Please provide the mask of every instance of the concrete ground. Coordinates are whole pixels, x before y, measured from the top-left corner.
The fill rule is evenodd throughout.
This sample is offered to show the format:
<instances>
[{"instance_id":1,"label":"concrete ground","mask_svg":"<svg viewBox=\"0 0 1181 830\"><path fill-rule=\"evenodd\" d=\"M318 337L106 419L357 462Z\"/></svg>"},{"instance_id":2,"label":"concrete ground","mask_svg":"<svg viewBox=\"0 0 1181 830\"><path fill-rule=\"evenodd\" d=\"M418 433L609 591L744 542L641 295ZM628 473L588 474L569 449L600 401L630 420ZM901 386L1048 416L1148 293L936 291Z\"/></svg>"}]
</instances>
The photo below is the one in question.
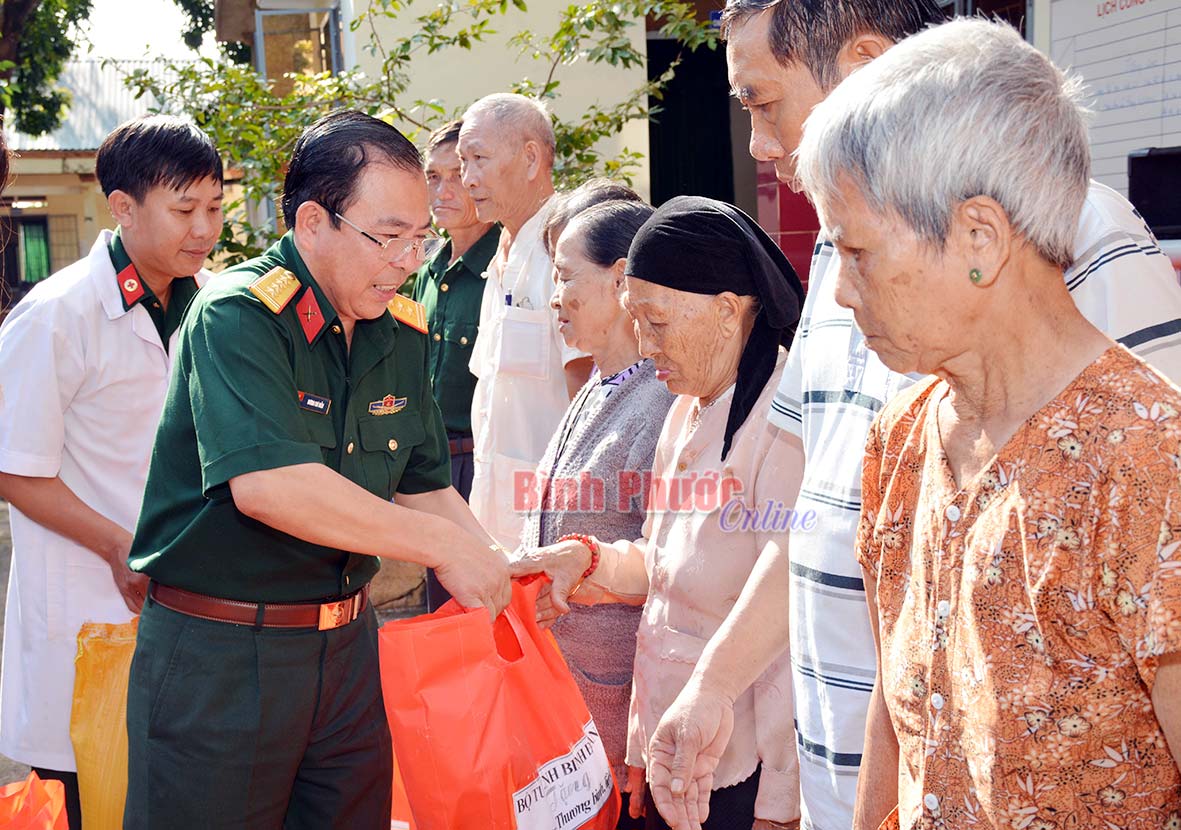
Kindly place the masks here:
<instances>
[{"instance_id":1,"label":"concrete ground","mask_svg":"<svg viewBox=\"0 0 1181 830\"><path fill-rule=\"evenodd\" d=\"M11 557L11 542L7 503L0 499L0 638L3 633L3 607L6 597L6 593ZM0 785L23 779L28 776L29 768L0 755Z\"/></svg>"}]
</instances>

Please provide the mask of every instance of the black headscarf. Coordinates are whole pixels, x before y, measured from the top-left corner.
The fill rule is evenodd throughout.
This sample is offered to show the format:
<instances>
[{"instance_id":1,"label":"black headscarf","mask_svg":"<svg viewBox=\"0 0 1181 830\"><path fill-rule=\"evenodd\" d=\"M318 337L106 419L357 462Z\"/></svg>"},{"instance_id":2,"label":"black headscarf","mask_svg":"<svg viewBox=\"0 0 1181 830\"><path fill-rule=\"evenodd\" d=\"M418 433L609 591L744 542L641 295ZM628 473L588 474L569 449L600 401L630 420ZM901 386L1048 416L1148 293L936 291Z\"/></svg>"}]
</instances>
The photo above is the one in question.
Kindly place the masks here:
<instances>
[{"instance_id":1,"label":"black headscarf","mask_svg":"<svg viewBox=\"0 0 1181 830\"><path fill-rule=\"evenodd\" d=\"M794 269L774 241L744 212L730 204L702 197L682 196L667 201L643 224L631 244L625 271L629 276L689 293L716 295L729 291L740 296L752 296L758 299L759 310L739 363L736 386L728 416L722 450L722 461L727 457L733 436L749 415L776 367L778 346L790 347L804 298L804 290Z\"/></svg>"}]
</instances>

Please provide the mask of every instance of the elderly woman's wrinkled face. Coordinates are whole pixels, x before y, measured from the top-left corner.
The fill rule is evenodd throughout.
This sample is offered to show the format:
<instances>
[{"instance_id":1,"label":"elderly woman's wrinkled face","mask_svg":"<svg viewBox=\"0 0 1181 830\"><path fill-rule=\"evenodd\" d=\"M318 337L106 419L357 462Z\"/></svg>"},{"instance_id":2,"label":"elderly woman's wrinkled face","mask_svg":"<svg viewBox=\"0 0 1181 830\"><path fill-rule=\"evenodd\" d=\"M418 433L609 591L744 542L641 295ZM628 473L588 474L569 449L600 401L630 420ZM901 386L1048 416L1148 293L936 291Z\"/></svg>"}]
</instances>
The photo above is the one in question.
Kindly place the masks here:
<instances>
[{"instance_id":1,"label":"elderly woman's wrinkled face","mask_svg":"<svg viewBox=\"0 0 1181 830\"><path fill-rule=\"evenodd\" d=\"M620 301L616 280L622 273L622 264L615 267L602 267L586 258L581 231L583 225L576 220L569 225L559 238L554 253L554 272L555 288L550 304L557 314L560 332L567 345L595 356L609 347L610 338L618 332L625 313Z\"/></svg>"},{"instance_id":2,"label":"elderly woman's wrinkled face","mask_svg":"<svg viewBox=\"0 0 1181 830\"><path fill-rule=\"evenodd\" d=\"M624 306L634 321L642 356L653 360L658 378L675 394L702 396L719 394L732 378L742 344L733 342L734 327L727 328L719 297L680 291L628 275L625 283Z\"/></svg>"},{"instance_id":3,"label":"elderly woman's wrinkled face","mask_svg":"<svg viewBox=\"0 0 1181 830\"><path fill-rule=\"evenodd\" d=\"M972 266L958 256L952 244L942 252L921 240L909 226L895 216L884 216L867 205L859 190L846 180L841 188L841 198L824 207L823 221L840 255L840 268L835 291L836 303L851 310L867 344L891 371L929 373L940 367L948 357L963 350L963 334L970 320L973 289L968 277Z\"/></svg>"}]
</instances>

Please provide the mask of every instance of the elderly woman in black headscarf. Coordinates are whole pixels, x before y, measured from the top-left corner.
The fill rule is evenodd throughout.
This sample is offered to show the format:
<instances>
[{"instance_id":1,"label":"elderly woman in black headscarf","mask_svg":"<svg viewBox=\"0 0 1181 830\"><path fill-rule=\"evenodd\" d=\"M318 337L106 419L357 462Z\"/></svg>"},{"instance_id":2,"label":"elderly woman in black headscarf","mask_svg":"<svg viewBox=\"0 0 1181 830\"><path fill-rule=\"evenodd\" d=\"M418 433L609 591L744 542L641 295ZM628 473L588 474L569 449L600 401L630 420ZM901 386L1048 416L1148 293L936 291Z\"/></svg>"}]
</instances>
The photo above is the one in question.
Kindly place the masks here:
<instances>
[{"instance_id":1,"label":"elderly woman in black headscarf","mask_svg":"<svg viewBox=\"0 0 1181 830\"><path fill-rule=\"evenodd\" d=\"M640 540L617 540L586 536L528 553L515 567L520 574L545 571L554 583L538 617L547 622L573 603L621 602L645 605L638 635L627 753L632 812L638 813L647 801L647 828L665 828L649 798L639 799L650 736L665 710L682 690L705 646L732 608L764 548L785 545L789 529L808 522L792 513L802 462L798 446L766 420L800 310L804 293L795 272L773 241L744 213L731 205L698 197L679 197L663 205L641 228L628 252L625 304L638 329L641 355L654 361L658 378L676 395L656 449L646 521ZM708 830L787 827L799 819L798 783L788 659L786 652L734 705L735 728L712 777ZM620 494L628 492L629 483L620 482Z\"/></svg>"}]
</instances>

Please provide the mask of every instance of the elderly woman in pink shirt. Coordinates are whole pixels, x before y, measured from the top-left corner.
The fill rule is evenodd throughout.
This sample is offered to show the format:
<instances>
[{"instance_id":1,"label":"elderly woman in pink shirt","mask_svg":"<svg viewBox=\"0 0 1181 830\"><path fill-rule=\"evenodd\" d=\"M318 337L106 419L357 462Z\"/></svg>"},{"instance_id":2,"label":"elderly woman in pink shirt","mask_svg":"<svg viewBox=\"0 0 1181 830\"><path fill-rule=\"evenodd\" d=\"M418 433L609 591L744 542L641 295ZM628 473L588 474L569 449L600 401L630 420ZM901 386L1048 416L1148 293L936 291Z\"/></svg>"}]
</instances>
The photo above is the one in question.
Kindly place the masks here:
<instances>
[{"instance_id":1,"label":"elderly woman in pink shirt","mask_svg":"<svg viewBox=\"0 0 1181 830\"><path fill-rule=\"evenodd\" d=\"M645 605L638 635L627 753L632 815L647 811L647 828L665 828L647 793L640 799L649 739L663 713L686 684L704 648L738 598L764 548L785 545L789 529L806 527L808 518L792 515L802 460L799 448L765 420L799 315L803 292L796 274L772 240L750 218L733 206L700 197L677 197L660 208L639 231L628 254L625 305L639 332L641 355L654 361L658 376L677 397L667 417L656 449L646 521L641 538L618 540L586 536L528 553L515 567L519 574L544 571L555 580L538 616L547 622L576 603L620 602ZM786 653L735 704L735 728L712 777L706 830L794 828L799 818L798 781L788 660Z\"/></svg>"}]
</instances>

